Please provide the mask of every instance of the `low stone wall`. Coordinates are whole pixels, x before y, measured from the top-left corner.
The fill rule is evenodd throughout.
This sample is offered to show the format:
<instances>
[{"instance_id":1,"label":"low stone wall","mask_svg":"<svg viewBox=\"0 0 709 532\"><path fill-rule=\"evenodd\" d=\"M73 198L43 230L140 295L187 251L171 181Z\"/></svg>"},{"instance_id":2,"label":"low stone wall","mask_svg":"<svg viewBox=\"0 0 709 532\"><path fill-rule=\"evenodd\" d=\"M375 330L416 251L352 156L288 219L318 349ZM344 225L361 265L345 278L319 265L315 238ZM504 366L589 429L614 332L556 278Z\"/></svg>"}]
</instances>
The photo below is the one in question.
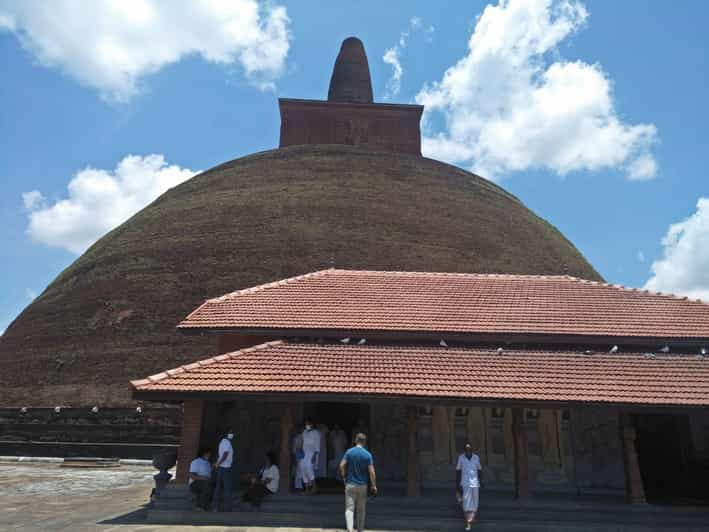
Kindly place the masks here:
<instances>
[{"instance_id":1,"label":"low stone wall","mask_svg":"<svg viewBox=\"0 0 709 532\"><path fill-rule=\"evenodd\" d=\"M109 457L150 459L155 451L166 446L173 447L179 445L182 416L182 407L176 406L143 408L139 411L134 408L107 408L94 411L90 408L60 408L58 412L53 408L0 408L0 455L46 456L57 457Z\"/></svg>"}]
</instances>

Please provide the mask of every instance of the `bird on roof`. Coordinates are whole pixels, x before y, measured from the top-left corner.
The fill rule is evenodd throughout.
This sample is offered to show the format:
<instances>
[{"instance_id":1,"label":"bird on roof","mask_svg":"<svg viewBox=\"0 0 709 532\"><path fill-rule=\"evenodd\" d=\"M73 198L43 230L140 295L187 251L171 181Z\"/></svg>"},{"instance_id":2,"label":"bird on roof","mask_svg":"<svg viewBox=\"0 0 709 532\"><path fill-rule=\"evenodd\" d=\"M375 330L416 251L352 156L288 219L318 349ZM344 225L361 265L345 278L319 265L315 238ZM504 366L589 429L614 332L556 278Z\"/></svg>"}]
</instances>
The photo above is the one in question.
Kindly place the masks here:
<instances>
[{"instance_id":1,"label":"bird on roof","mask_svg":"<svg viewBox=\"0 0 709 532\"><path fill-rule=\"evenodd\" d=\"M589 355L593 354L593 351L589 350L586 350L583 352L585 355Z\"/></svg>"},{"instance_id":2,"label":"bird on roof","mask_svg":"<svg viewBox=\"0 0 709 532\"><path fill-rule=\"evenodd\" d=\"M670 348L669 345L666 345L659 349L660 352L664 353L668 353L670 352Z\"/></svg>"},{"instance_id":3,"label":"bird on roof","mask_svg":"<svg viewBox=\"0 0 709 532\"><path fill-rule=\"evenodd\" d=\"M358 345L362 345L366 344L366 338L363 338L359 340Z\"/></svg>"},{"instance_id":4,"label":"bird on roof","mask_svg":"<svg viewBox=\"0 0 709 532\"><path fill-rule=\"evenodd\" d=\"M655 353L651 353L649 351L647 354L646 352L644 356L647 358L654 358L656 357Z\"/></svg>"},{"instance_id":5,"label":"bird on roof","mask_svg":"<svg viewBox=\"0 0 709 532\"><path fill-rule=\"evenodd\" d=\"M350 338L349 337L345 337L347 338L340 339L340 342L344 344L348 344L350 342Z\"/></svg>"},{"instance_id":6,"label":"bird on roof","mask_svg":"<svg viewBox=\"0 0 709 532\"><path fill-rule=\"evenodd\" d=\"M92 413L94 414L98 413L99 409L98 406L93 406L91 410Z\"/></svg>"},{"instance_id":7,"label":"bird on roof","mask_svg":"<svg viewBox=\"0 0 709 532\"><path fill-rule=\"evenodd\" d=\"M55 406L54 411L56 413L60 413L61 409L61 407L59 406Z\"/></svg>"},{"instance_id":8,"label":"bird on roof","mask_svg":"<svg viewBox=\"0 0 709 532\"><path fill-rule=\"evenodd\" d=\"M448 345L444 339L441 339L439 343L440 346L443 347L448 347Z\"/></svg>"},{"instance_id":9,"label":"bird on roof","mask_svg":"<svg viewBox=\"0 0 709 532\"><path fill-rule=\"evenodd\" d=\"M700 353L702 356L706 356L708 352L707 349L708 348L703 347L700 349Z\"/></svg>"},{"instance_id":10,"label":"bird on roof","mask_svg":"<svg viewBox=\"0 0 709 532\"><path fill-rule=\"evenodd\" d=\"M613 354L617 352L618 352L619 348L617 345L613 345L609 352L609 353Z\"/></svg>"},{"instance_id":11,"label":"bird on roof","mask_svg":"<svg viewBox=\"0 0 709 532\"><path fill-rule=\"evenodd\" d=\"M504 351L505 350L501 347L498 347L496 351L497 351L498 354L502 354Z\"/></svg>"},{"instance_id":12,"label":"bird on roof","mask_svg":"<svg viewBox=\"0 0 709 532\"><path fill-rule=\"evenodd\" d=\"M141 414L142 412L142 408L141 406L137 406L136 409L136 413Z\"/></svg>"}]
</instances>

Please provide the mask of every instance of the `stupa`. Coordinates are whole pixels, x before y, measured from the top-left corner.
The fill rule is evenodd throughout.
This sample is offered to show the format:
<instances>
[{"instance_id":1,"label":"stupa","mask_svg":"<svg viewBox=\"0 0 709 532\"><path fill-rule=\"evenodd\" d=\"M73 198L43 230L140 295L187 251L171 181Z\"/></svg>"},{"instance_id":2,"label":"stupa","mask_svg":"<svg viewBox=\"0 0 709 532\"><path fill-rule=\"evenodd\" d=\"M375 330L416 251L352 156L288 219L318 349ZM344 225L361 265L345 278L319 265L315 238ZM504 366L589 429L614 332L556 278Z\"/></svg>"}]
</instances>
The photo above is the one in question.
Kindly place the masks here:
<instances>
[{"instance_id":1,"label":"stupa","mask_svg":"<svg viewBox=\"0 0 709 532\"><path fill-rule=\"evenodd\" d=\"M330 267L354 269L529 274L566 274L597 281L600 276L563 233L528 209L518 198L490 181L459 168L421 156L420 122L423 106L374 103L367 59L361 40L351 37L344 41L336 60L326 101L280 99L281 133L279 148L225 162L164 193L161 197L100 239L66 269L14 321L0 339L0 407L100 407L103 415L109 415L111 408L134 407L128 381L209 355L214 349L214 336L185 336L176 331L176 324L203 300L239 289Z\"/></svg>"}]
</instances>

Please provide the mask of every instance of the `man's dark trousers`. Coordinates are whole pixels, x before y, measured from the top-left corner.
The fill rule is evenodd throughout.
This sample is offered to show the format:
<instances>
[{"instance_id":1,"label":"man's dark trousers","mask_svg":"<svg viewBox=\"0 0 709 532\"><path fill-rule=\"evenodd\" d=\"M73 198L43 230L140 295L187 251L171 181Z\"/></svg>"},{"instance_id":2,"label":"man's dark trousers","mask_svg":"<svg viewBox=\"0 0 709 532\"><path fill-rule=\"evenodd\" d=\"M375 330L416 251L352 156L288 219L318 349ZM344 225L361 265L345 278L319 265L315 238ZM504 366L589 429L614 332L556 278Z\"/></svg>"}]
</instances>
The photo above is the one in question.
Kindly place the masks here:
<instances>
[{"instance_id":1,"label":"man's dark trousers","mask_svg":"<svg viewBox=\"0 0 709 532\"><path fill-rule=\"evenodd\" d=\"M211 480L194 480L190 486L190 491L195 494L198 506L204 510L208 510L212 492L212 485Z\"/></svg>"}]
</instances>

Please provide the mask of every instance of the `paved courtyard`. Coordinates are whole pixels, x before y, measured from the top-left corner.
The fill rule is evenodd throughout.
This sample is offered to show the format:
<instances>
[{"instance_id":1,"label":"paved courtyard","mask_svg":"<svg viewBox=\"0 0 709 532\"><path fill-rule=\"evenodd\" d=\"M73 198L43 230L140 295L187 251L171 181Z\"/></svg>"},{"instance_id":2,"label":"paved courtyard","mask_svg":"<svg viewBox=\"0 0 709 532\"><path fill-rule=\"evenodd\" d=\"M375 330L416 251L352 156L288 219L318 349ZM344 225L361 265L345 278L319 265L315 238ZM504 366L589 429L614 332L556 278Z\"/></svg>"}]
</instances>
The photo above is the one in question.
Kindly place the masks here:
<instances>
[{"instance_id":1,"label":"paved courtyard","mask_svg":"<svg viewBox=\"0 0 709 532\"><path fill-rule=\"evenodd\" d=\"M221 531L258 532L299 532L305 529L249 527L216 527L166 526L146 524L146 503L153 484L152 475L156 472L149 467L125 467L105 469L81 469L63 468L55 464L0 464L0 530L43 531L65 530L74 532L93 531L115 532L184 531L214 532ZM317 532L321 529L306 529L310 532Z\"/></svg>"}]
</instances>

